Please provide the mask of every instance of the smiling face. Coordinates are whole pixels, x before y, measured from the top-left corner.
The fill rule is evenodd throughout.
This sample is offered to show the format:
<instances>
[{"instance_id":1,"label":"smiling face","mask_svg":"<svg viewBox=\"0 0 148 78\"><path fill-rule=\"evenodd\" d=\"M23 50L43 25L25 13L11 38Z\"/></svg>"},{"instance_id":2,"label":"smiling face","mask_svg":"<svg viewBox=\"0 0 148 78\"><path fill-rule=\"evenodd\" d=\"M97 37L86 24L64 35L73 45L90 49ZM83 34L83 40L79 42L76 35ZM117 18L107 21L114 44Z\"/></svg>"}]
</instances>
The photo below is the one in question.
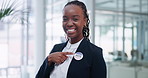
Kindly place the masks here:
<instances>
[{"instance_id":1,"label":"smiling face","mask_svg":"<svg viewBox=\"0 0 148 78\"><path fill-rule=\"evenodd\" d=\"M79 6L71 4L72 5L68 5L64 8L63 13L63 28L65 32L67 35L67 36L71 41L71 43L75 43L82 39L83 37L83 33L82 32L83 28L86 23L86 19L85 19L83 14L84 14L82 10Z\"/></svg>"}]
</instances>

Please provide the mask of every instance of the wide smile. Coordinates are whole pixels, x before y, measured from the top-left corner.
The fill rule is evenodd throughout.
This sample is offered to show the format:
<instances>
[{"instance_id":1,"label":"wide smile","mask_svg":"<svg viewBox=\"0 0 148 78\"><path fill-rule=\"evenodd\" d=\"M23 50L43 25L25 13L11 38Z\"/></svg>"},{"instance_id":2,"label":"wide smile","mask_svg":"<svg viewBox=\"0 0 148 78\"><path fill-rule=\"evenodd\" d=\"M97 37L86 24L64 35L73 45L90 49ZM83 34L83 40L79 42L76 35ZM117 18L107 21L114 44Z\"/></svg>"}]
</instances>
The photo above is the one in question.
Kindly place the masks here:
<instances>
[{"instance_id":1,"label":"wide smile","mask_svg":"<svg viewBox=\"0 0 148 78\"><path fill-rule=\"evenodd\" d=\"M67 34L75 33L76 29L67 29Z\"/></svg>"}]
</instances>

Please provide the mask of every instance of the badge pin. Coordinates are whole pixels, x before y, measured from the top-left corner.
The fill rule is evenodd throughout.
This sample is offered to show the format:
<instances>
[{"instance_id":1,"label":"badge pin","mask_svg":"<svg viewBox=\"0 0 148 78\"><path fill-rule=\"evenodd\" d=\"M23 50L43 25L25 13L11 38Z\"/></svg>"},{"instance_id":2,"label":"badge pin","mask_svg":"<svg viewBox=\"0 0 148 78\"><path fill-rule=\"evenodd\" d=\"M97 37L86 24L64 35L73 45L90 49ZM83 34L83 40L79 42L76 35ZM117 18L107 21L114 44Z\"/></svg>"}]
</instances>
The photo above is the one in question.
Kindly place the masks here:
<instances>
[{"instance_id":1,"label":"badge pin","mask_svg":"<svg viewBox=\"0 0 148 78\"><path fill-rule=\"evenodd\" d=\"M74 58L77 60L81 60L83 58L83 54L81 52L77 52L74 54Z\"/></svg>"}]
</instances>

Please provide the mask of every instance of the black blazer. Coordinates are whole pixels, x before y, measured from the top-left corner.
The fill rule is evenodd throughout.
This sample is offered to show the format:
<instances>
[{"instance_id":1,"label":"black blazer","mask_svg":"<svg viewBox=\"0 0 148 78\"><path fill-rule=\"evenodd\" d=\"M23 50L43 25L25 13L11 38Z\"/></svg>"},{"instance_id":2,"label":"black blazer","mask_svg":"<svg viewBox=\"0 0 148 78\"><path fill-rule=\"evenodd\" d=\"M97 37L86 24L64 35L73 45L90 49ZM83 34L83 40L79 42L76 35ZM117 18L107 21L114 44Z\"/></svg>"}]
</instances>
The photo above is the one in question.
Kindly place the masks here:
<instances>
[{"instance_id":1,"label":"black blazer","mask_svg":"<svg viewBox=\"0 0 148 78\"><path fill-rule=\"evenodd\" d=\"M80 60L76 60L73 58L70 64L67 75L67 78L106 78L106 66L102 53L102 49L98 47L91 43L90 42L89 40L85 39L83 39L78 48L76 52L81 52L83 54L83 58ZM54 68L54 63L52 63L49 67L48 62L47 58L46 58L39 70L36 76L36 78L49 78L50 74ZM51 52L51 53L55 52L59 52L59 51L61 52L66 45L67 43L68 42L60 44L55 45Z\"/></svg>"}]
</instances>

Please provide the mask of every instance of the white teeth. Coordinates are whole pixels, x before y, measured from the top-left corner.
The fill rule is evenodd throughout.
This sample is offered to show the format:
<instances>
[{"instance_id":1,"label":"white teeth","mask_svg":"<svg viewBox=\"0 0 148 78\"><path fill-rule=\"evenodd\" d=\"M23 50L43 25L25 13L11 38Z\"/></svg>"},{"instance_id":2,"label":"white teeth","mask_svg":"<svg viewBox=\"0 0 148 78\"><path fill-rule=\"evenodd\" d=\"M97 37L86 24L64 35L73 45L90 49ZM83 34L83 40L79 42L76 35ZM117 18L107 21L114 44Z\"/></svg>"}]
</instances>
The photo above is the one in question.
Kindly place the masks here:
<instances>
[{"instance_id":1,"label":"white teeth","mask_svg":"<svg viewBox=\"0 0 148 78\"><path fill-rule=\"evenodd\" d=\"M68 29L67 31L71 32L76 30L74 29Z\"/></svg>"}]
</instances>

